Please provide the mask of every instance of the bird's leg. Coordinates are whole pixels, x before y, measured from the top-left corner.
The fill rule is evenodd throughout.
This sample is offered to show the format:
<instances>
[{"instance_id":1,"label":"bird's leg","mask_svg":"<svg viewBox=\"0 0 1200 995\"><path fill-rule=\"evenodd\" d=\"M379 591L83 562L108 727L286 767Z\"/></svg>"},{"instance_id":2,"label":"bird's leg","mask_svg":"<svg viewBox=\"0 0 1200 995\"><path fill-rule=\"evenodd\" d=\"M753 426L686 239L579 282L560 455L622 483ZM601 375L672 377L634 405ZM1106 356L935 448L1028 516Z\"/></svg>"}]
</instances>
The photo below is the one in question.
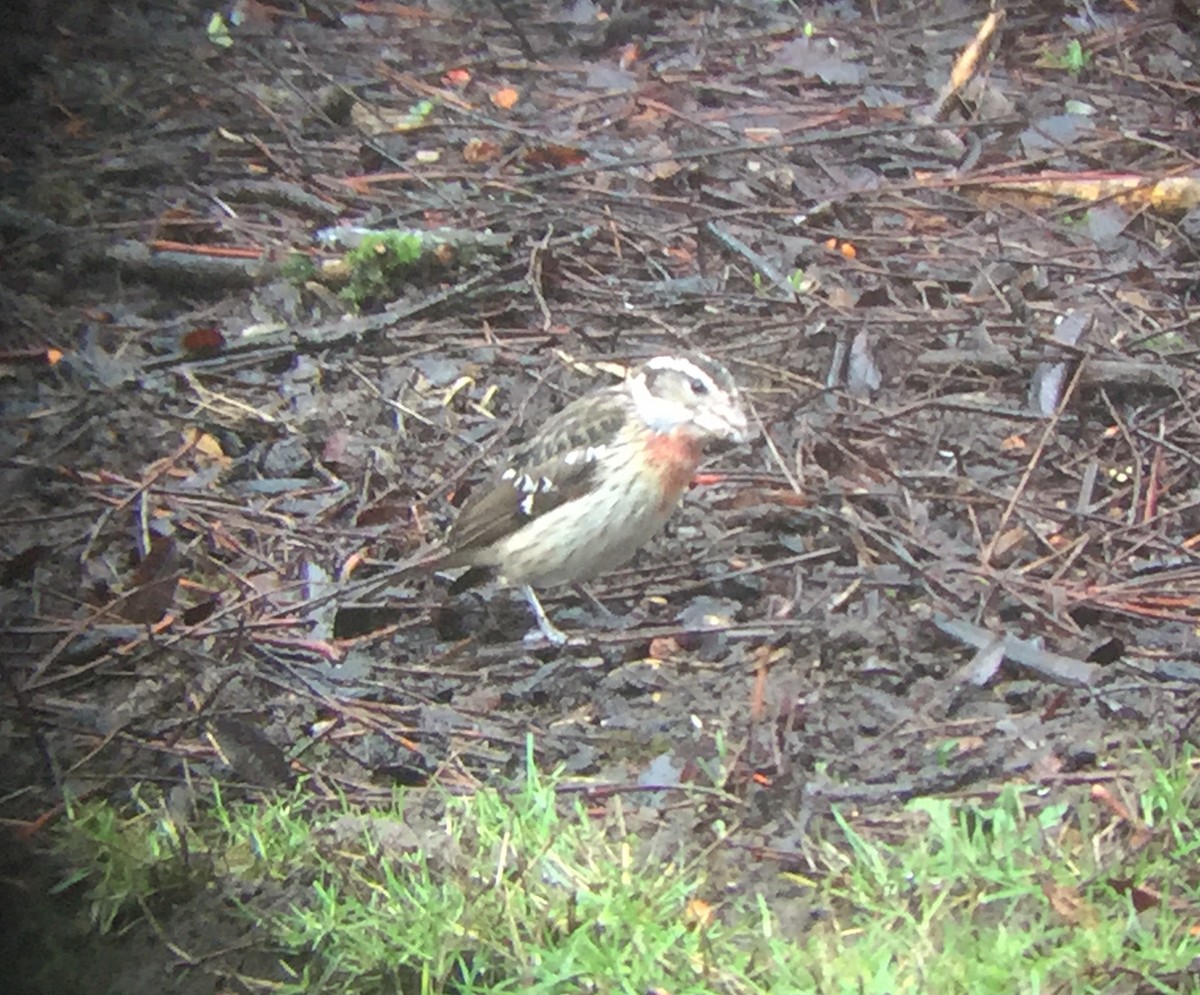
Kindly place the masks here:
<instances>
[{"instance_id":1,"label":"bird's leg","mask_svg":"<svg viewBox=\"0 0 1200 995\"><path fill-rule=\"evenodd\" d=\"M551 622L532 587L526 585L520 588L536 620L538 628L543 636L551 643L556 646L566 645L569 641L569 637ZM533 636L532 632L528 635Z\"/></svg>"}]
</instances>

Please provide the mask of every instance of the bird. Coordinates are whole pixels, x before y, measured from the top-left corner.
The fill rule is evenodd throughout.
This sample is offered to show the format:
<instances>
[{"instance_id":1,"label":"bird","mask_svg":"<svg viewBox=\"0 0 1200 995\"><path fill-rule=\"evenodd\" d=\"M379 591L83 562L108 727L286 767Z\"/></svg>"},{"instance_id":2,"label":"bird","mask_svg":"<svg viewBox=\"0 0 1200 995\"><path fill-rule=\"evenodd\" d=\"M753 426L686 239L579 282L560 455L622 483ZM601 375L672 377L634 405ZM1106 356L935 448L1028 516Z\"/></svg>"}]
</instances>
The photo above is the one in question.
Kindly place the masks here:
<instances>
[{"instance_id":1,"label":"bird","mask_svg":"<svg viewBox=\"0 0 1200 995\"><path fill-rule=\"evenodd\" d=\"M428 572L470 567L450 588L456 591L493 577L506 586L520 588L543 637L558 647L570 639L550 621L534 589L583 582L621 566L661 530L688 488L709 441L747 442L749 424L736 383L722 362L699 351L650 357L622 381L581 396L547 419L525 443L514 449L486 483L473 490L447 534L441 549L422 564Z\"/></svg>"}]
</instances>

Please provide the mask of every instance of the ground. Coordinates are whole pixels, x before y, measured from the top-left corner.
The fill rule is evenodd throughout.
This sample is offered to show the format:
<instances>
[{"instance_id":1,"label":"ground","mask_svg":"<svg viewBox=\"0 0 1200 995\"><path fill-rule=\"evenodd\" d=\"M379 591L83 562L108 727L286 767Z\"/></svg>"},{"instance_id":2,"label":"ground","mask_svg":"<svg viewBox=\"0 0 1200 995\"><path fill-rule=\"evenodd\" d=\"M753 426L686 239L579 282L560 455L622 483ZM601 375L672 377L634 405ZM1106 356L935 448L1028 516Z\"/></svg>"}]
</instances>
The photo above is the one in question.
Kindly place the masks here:
<instances>
[{"instance_id":1,"label":"ground","mask_svg":"<svg viewBox=\"0 0 1200 995\"><path fill-rule=\"evenodd\" d=\"M397 785L470 787L519 773L529 732L539 761L603 792L680 785L718 768L743 807L720 859L732 880L767 888L836 806L869 824L917 795L993 791L1007 782L1090 785L1122 767L1133 748L1193 742L1198 684L1197 321L1198 45L1190 6L1160 2L1014 4L992 25L987 3L626 3L605 19L600 3L254 4L223 39L209 6L188 2L46 5L30 0L9 33L0 210L4 429L0 461L5 648L3 813L24 840L5 875L20 895L41 894L37 827L62 814L62 800L217 778L251 795L311 773L314 793L377 799ZM521 599L490 588L451 597L443 579L387 578L387 568L437 544L471 485L554 410L654 353L699 347L726 361L754 408L752 443L713 453L665 534L592 592L625 620L615 627L574 591L546 592L556 622L591 636L584 647L529 646ZM159 990L172 954L145 929L94 949L126 990ZM359 228L424 232L399 276L365 270L336 275ZM210 946L202 897L162 921L174 944ZM644 829L711 846L703 814L648 820ZM71 920L69 890L32 921ZM212 976L189 974L177 990L212 990Z\"/></svg>"}]
</instances>

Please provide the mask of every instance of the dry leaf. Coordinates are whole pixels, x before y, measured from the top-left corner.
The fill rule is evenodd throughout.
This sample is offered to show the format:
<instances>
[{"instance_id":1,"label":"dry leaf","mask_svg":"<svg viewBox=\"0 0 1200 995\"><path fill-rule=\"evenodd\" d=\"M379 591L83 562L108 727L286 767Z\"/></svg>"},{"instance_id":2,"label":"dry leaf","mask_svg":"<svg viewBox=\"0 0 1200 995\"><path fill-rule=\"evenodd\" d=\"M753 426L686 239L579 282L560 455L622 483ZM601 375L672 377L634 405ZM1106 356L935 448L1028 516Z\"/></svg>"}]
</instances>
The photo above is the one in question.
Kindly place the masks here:
<instances>
[{"instance_id":1,"label":"dry leaf","mask_svg":"<svg viewBox=\"0 0 1200 995\"><path fill-rule=\"evenodd\" d=\"M1091 797L1093 801L1108 809L1115 817L1124 821L1133 821L1133 817L1123 802L1116 798L1108 787L1102 784L1095 784L1091 790Z\"/></svg>"},{"instance_id":2,"label":"dry leaf","mask_svg":"<svg viewBox=\"0 0 1200 995\"><path fill-rule=\"evenodd\" d=\"M1200 205L1200 173L1156 179L1145 175L1108 173L1102 171L1048 172L1013 179L1003 178L978 191L981 202L1020 202L1021 198L1033 206L1046 204L1048 200L1069 198L1089 202L1111 199L1118 204L1130 204L1136 207L1148 206L1161 211L1186 211Z\"/></svg>"},{"instance_id":3,"label":"dry leaf","mask_svg":"<svg viewBox=\"0 0 1200 995\"><path fill-rule=\"evenodd\" d=\"M739 489L729 504L730 508L737 509L755 507L761 505L775 505L783 507L804 508L810 507L812 503L811 498L792 490L750 487Z\"/></svg>"},{"instance_id":4,"label":"dry leaf","mask_svg":"<svg viewBox=\"0 0 1200 995\"><path fill-rule=\"evenodd\" d=\"M177 570L178 552L175 541L169 536L154 536L149 551L139 564L131 580L131 591L120 606L121 615L129 621L151 625L159 621L171 606L180 576Z\"/></svg>"},{"instance_id":5,"label":"dry leaf","mask_svg":"<svg viewBox=\"0 0 1200 995\"><path fill-rule=\"evenodd\" d=\"M1043 884L1042 891L1059 917L1069 925L1086 926L1095 924L1097 920L1095 909L1082 898L1075 889L1051 882Z\"/></svg>"},{"instance_id":6,"label":"dry leaf","mask_svg":"<svg viewBox=\"0 0 1200 995\"><path fill-rule=\"evenodd\" d=\"M569 146L554 144L548 144L528 149L524 155L524 159L527 163L557 168L579 165L587 161L587 153L580 149Z\"/></svg>"},{"instance_id":7,"label":"dry leaf","mask_svg":"<svg viewBox=\"0 0 1200 995\"><path fill-rule=\"evenodd\" d=\"M714 917L714 909L712 905L699 898L693 898L688 901L685 907L684 918L687 925L706 928L712 924Z\"/></svg>"},{"instance_id":8,"label":"dry leaf","mask_svg":"<svg viewBox=\"0 0 1200 995\"><path fill-rule=\"evenodd\" d=\"M284 752L268 738L257 725L227 716L219 716L213 720L211 727L207 730L210 741L223 761L231 767L240 780L261 787L282 787L292 780L291 768Z\"/></svg>"},{"instance_id":9,"label":"dry leaf","mask_svg":"<svg viewBox=\"0 0 1200 995\"><path fill-rule=\"evenodd\" d=\"M465 161L472 164L478 164L492 162L498 159L501 154L501 148L496 144L485 139L473 138L464 146L463 155Z\"/></svg>"},{"instance_id":10,"label":"dry leaf","mask_svg":"<svg viewBox=\"0 0 1200 995\"><path fill-rule=\"evenodd\" d=\"M826 299L829 306L835 309L849 310L854 307L859 298L858 294L850 288L834 286L829 288Z\"/></svg>"},{"instance_id":11,"label":"dry leaf","mask_svg":"<svg viewBox=\"0 0 1200 995\"><path fill-rule=\"evenodd\" d=\"M184 351L195 356L211 356L217 354L225 345L225 340L221 332L216 327L208 326L191 330L183 337L182 346Z\"/></svg>"},{"instance_id":12,"label":"dry leaf","mask_svg":"<svg viewBox=\"0 0 1200 995\"><path fill-rule=\"evenodd\" d=\"M213 596L183 611L181 615L182 622L187 626L195 626L208 619L220 605L220 597Z\"/></svg>"},{"instance_id":13,"label":"dry leaf","mask_svg":"<svg viewBox=\"0 0 1200 995\"><path fill-rule=\"evenodd\" d=\"M183 437L185 444L190 445L196 452L221 465L229 465L232 461L224 452L220 443L215 437L196 428L192 427L184 431Z\"/></svg>"},{"instance_id":14,"label":"dry leaf","mask_svg":"<svg viewBox=\"0 0 1200 995\"><path fill-rule=\"evenodd\" d=\"M648 658L652 660L662 660L669 659L679 654L680 650L679 643L672 637L655 637L650 641Z\"/></svg>"},{"instance_id":15,"label":"dry leaf","mask_svg":"<svg viewBox=\"0 0 1200 995\"><path fill-rule=\"evenodd\" d=\"M1143 912L1159 907L1163 901L1162 893L1146 885L1135 885L1131 879L1125 878L1115 878L1107 882L1116 894L1128 894L1136 911ZM1170 903L1174 906L1178 903Z\"/></svg>"},{"instance_id":16,"label":"dry leaf","mask_svg":"<svg viewBox=\"0 0 1200 995\"><path fill-rule=\"evenodd\" d=\"M682 164L672 159L656 162L649 167L649 172L654 180L664 180L672 178L680 172L683 168Z\"/></svg>"},{"instance_id":17,"label":"dry leaf","mask_svg":"<svg viewBox=\"0 0 1200 995\"><path fill-rule=\"evenodd\" d=\"M782 140L782 133L780 129L776 127L764 126L752 126L744 129L743 133L745 138L749 141L764 143L773 142L777 142Z\"/></svg>"},{"instance_id":18,"label":"dry leaf","mask_svg":"<svg viewBox=\"0 0 1200 995\"><path fill-rule=\"evenodd\" d=\"M1121 302L1144 311L1149 311L1153 310L1153 306L1145 294L1140 290L1118 290L1114 295L1115 299Z\"/></svg>"},{"instance_id":19,"label":"dry leaf","mask_svg":"<svg viewBox=\"0 0 1200 995\"><path fill-rule=\"evenodd\" d=\"M878 390L882 382L882 373L875 360L873 340L866 330L862 329L856 333L851 343L846 365L846 388L854 396L866 396Z\"/></svg>"},{"instance_id":20,"label":"dry leaf","mask_svg":"<svg viewBox=\"0 0 1200 995\"><path fill-rule=\"evenodd\" d=\"M831 237L823 243L824 247L830 251L835 252L847 259L855 259L857 256L857 250L851 243L838 240L837 238Z\"/></svg>"},{"instance_id":21,"label":"dry leaf","mask_svg":"<svg viewBox=\"0 0 1200 995\"><path fill-rule=\"evenodd\" d=\"M519 101L519 94L516 89L509 87L505 87L492 93L490 98L492 103L498 108L504 110L509 110Z\"/></svg>"},{"instance_id":22,"label":"dry leaf","mask_svg":"<svg viewBox=\"0 0 1200 995\"><path fill-rule=\"evenodd\" d=\"M51 551L49 546L35 544L20 551L7 561L0 571L0 586L9 586L17 582L31 580L34 576L37 565L45 559L46 555Z\"/></svg>"},{"instance_id":23,"label":"dry leaf","mask_svg":"<svg viewBox=\"0 0 1200 995\"><path fill-rule=\"evenodd\" d=\"M1022 526L1016 526L1007 530L995 539L992 546L992 556L1001 557L1005 556L1022 545L1027 537L1026 529Z\"/></svg>"}]
</instances>

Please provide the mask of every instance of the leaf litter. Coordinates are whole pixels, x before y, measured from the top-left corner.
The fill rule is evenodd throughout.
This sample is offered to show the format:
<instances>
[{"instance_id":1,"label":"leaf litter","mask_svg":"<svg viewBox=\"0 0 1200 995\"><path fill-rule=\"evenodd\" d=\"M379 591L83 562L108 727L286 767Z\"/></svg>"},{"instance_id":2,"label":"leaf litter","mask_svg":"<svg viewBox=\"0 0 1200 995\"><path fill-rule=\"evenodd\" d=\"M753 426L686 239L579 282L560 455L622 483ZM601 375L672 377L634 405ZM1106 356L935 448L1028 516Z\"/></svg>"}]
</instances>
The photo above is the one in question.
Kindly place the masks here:
<instances>
[{"instance_id":1,"label":"leaf litter","mask_svg":"<svg viewBox=\"0 0 1200 995\"><path fill-rule=\"evenodd\" d=\"M0 184L5 267L3 595L14 709L26 744L5 766L6 817L35 821L60 800L63 769L101 791L139 779L198 776L274 787L305 770L354 798L379 798L393 783L475 785L519 768L527 729L546 767L562 763L594 798L624 790L650 845L710 846L688 785L717 788L731 833L723 862L730 879L775 894L775 875L843 805L884 826L906 799L1114 769L1134 746L1194 737L1200 596L1194 287L1198 128L1188 96L1197 43L1163 6L1157 19L1115 6L1103 25L1066 23L1058 9L1023 10L993 21L905 4L805 24L788 5L694 5L600 19L599 4L528 4L527 18L402 7L265 23L198 50L208 12L186 2L66 36L72 58L51 60L3 112L25 121ZM554 410L638 356L697 346L723 357L751 397L763 432L748 449L717 454L662 538L592 589L620 624L571 591L546 592L551 611L595 636L578 652L525 647L523 606L506 591L451 598L440 582L391 577L389 570L437 542L474 481ZM289 261L336 258L320 231L427 235L431 259L354 299ZM1078 51L1051 46L1065 26L1079 36Z\"/></svg>"}]
</instances>

